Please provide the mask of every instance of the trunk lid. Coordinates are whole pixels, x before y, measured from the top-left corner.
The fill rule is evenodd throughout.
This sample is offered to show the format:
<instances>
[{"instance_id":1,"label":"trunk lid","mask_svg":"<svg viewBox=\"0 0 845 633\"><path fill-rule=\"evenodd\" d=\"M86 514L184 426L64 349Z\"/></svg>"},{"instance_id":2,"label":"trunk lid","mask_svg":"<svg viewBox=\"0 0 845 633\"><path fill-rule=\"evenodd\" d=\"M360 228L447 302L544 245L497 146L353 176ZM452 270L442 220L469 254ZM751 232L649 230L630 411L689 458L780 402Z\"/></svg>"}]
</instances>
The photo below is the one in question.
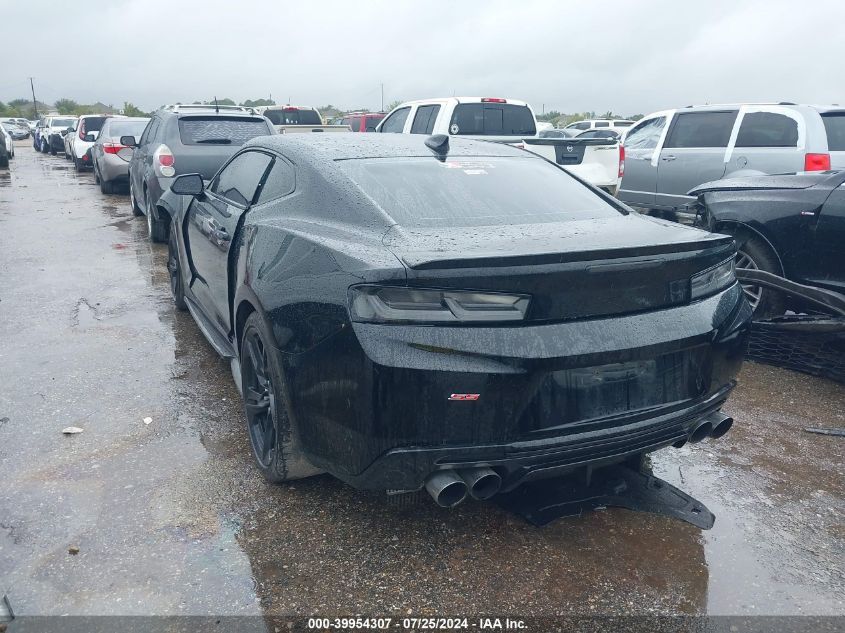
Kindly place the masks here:
<instances>
[{"instance_id":1,"label":"trunk lid","mask_svg":"<svg viewBox=\"0 0 845 633\"><path fill-rule=\"evenodd\" d=\"M395 226L385 235L384 244L406 265L408 284L412 286L525 293L532 296L527 319L534 322L600 316L664 308L690 301L690 277L732 256L734 246L731 237L704 232L661 220L633 214L614 218L496 227L494 233L486 227L406 228Z\"/></svg>"}]
</instances>

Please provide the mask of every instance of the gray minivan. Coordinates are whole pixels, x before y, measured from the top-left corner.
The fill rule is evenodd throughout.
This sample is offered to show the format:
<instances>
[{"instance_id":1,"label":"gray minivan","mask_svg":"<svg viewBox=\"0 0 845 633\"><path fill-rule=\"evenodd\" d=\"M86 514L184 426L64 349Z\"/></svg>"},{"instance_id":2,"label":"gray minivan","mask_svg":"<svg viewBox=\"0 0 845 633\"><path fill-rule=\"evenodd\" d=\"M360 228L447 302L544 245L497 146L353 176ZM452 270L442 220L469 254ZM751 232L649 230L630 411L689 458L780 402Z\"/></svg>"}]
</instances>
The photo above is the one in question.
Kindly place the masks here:
<instances>
[{"instance_id":1,"label":"gray minivan","mask_svg":"<svg viewBox=\"0 0 845 633\"><path fill-rule=\"evenodd\" d=\"M693 106L657 112L646 116L626 131L623 140L625 151L625 167L618 197L626 203L642 208L674 211L695 200L686 194L700 184L726 177L834 169L845 168L845 108L778 103Z\"/></svg>"}]
</instances>

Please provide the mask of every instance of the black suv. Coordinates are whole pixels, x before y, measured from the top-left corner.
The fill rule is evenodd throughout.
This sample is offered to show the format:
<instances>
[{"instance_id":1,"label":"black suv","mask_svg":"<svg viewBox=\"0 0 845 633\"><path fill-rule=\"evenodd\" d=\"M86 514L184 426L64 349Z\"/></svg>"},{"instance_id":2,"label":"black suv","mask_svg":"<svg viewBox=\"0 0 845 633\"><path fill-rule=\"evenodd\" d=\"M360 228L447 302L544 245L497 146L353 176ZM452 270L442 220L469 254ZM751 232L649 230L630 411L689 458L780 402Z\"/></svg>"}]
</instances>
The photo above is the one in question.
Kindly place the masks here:
<instances>
[{"instance_id":1,"label":"black suv","mask_svg":"<svg viewBox=\"0 0 845 633\"><path fill-rule=\"evenodd\" d=\"M210 179L217 171L247 140L261 135L275 134L275 130L266 118L243 111L205 106L172 105L164 107L155 113L139 139L131 136L121 136L121 144L135 148L129 167L130 200L135 216L146 215L150 239L155 242L165 242L168 237L170 218L166 211L157 205L159 198L177 175L188 173L200 173L204 179Z\"/></svg>"}]
</instances>

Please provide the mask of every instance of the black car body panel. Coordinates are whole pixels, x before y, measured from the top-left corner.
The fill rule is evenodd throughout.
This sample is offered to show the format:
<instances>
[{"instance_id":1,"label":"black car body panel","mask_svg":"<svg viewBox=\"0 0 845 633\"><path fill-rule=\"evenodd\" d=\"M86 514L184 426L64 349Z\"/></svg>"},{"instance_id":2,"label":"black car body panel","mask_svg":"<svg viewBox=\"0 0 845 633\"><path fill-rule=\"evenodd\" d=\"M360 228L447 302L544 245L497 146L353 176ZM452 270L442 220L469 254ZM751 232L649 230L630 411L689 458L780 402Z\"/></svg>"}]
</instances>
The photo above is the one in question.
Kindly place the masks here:
<instances>
[{"instance_id":1,"label":"black car body panel","mask_svg":"<svg viewBox=\"0 0 845 633\"><path fill-rule=\"evenodd\" d=\"M420 137L396 135L268 136L248 142L220 173L246 153L267 155L255 158L258 169L268 162L253 205L226 203L214 186L196 198L166 192L161 200L176 220L178 252L189 308L220 353L237 358L244 319L254 311L268 324L284 370L289 413L310 463L360 488L418 490L432 471L457 466L492 465L502 474L506 490L526 480L589 464L608 463L684 440L702 417L719 409L731 390L745 350L750 310L736 282L701 299L690 299L690 277L734 257L732 239L636 214L589 190L606 208L605 220L480 227L410 227L400 225L336 163L345 160L416 156L440 162ZM350 315L350 289L362 284L531 294L529 309L520 323L474 325L361 322ZM540 157L499 144L452 139L449 156L511 158L549 164ZM295 174L285 195L261 204L262 187L269 187L277 163ZM452 398L470 393L475 399Z\"/></svg>"},{"instance_id":2,"label":"black car body panel","mask_svg":"<svg viewBox=\"0 0 845 633\"><path fill-rule=\"evenodd\" d=\"M705 228L716 231L732 226L740 225L763 237L771 246L781 262L783 276L791 281L845 293L845 171L827 171L721 180L699 186L689 194L698 196L700 225Z\"/></svg>"}]
</instances>

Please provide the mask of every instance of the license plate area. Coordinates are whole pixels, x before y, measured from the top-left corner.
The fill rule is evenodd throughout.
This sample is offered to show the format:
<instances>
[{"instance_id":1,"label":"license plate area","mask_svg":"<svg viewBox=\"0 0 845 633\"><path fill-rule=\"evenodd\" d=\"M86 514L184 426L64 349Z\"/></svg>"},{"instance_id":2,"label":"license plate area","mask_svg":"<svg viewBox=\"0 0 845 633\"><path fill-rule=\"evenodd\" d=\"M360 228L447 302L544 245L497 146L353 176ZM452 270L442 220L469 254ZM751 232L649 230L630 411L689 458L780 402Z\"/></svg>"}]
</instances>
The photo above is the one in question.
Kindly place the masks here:
<instances>
[{"instance_id":1,"label":"license plate area","mask_svg":"<svg viewBox=\"0 0 845 633\"><path fill-rule=\"evenodd\" d=\"M541 382L523 420L523 429L533 432L555 430L581 432L620 425L628 422L631 414L644 413L665 407L670 407L703 395L708 387L710 372L708 347L699 347L654 358L582 368L564 369L547 373Z\"/></svg>"},{"instance_id":2,"label":"license plate area","mask_svg":"<svg viewBox=\"0 0 845 633\"><path fill-rule=\"evenodd\" d=\"M585 145L573 143L572 144L563 143L555 145L555 153L557 165L576 165L582 162L585 151Z\"/></svg>"}]
</instances>

